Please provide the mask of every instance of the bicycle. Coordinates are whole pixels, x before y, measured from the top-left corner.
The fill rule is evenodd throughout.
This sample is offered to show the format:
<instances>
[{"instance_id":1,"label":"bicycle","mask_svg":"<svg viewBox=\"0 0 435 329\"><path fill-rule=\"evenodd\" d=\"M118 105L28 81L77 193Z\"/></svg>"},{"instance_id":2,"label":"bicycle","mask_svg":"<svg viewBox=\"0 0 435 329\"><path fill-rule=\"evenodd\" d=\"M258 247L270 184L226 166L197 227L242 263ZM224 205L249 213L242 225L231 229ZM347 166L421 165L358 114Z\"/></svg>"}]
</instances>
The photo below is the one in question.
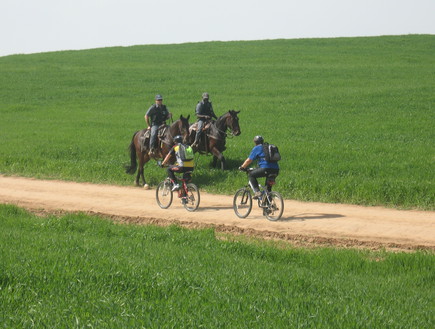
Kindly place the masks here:
<instances>
[{"instance_id":1,"label":"bicycle","mask_svg":"<svg viewBox=\"0 0 435 329\"><path fill-rule=\"evenodd\" d=\"M192 183L188 183L191 178L191 171L186 171L188 172L183 173L183 177L179 179L181 182L180 187L178 190L178 196L181 200L181 204L183 205L186 210L193 212L198 208L200 201L200 193L198 187ZM156 200L158 205L163 209L169 208L172 203L173 199L173 193L172 189L175 183L168 176L164 181L160 182L156 190Z\"/></svg>"},{"instance_id":2,"label":"bicycle","mask_svg":"<svg viewBox=\"0 0 435 329\"><path fill-rule=\"evenodd\" d=\"M257 199L259 207L263 209L263 214L268 220L275 221L279 220L283 214L284 206L284 202L282 197L279 192L271 191L272 186L275 184L275 179L277 175L273 174L266 177L266 186L259 185L261 193L261 196ZM233 200L233 208L236 215L240 218L245 218L251 213L253 200L251 186L248 184L236 191ZM244 170L247 174L254 169L250 168L248 170Z\"/></svg>"}]
</instances>

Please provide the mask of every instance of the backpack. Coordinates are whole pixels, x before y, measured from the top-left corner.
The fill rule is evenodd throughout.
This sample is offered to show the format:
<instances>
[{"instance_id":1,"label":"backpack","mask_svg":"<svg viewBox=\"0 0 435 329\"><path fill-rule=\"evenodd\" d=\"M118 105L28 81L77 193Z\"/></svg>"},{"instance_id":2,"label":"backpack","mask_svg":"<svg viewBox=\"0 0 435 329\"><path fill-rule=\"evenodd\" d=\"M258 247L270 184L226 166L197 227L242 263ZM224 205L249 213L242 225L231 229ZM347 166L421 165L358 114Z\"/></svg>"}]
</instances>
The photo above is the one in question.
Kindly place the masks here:
<instances>
[{"instance_id":1,"label":"backpack","mask_svg":"<svg viewBox=\"0 0 435 329\"><path fill-rule=\"evenodd\" d=\"M182 161L190 161L194 159L194 153L192 147L189 145L185 145L181 143L180 142L178 150L179 154L179 155Z\"/></svg>"},{"instance_id":2,"label":"backpack","mask_svg":"<svg viewBox=\"0 0 435 329\"><path fill-rule=\"evenodd\" d=\"M278 162L280 159L281 161L281 156L279 152L278 148L276 145L267 143L263 143L263 151L265 155L265 160L268 162Z\"/></svg>"}]
</instances>

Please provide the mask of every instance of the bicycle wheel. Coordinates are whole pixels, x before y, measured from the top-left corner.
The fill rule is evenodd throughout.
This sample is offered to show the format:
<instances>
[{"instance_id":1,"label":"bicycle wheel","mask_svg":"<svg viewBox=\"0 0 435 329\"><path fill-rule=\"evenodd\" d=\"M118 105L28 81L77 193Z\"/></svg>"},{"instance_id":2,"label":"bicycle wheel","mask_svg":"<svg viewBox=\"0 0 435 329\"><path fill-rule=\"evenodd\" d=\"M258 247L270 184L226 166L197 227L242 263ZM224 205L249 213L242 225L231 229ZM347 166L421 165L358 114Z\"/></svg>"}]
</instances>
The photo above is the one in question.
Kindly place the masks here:
<instances>
[{"instance_id":1,"label":"bicycle wheel","mask_svg":"<svg viewBox=\"0 0 435 329\"><path fill-rule=\"evenodd\" d=\"M283 213L284 207L284 202L282 196L277 192L272 191L267 195L265 197L264 202L265 202L267 206L263 209L264 214L268 220L275 221L280 219Z\"/></svg>"},{"instance_id":2,"label":"bicycle wheel","mask_svg":"<svg viewBox=\"0 0 435 329\"><path fill-rule=\"evenodd\" d=\"M200 202L200 195L198 187L194 184L190 183L186 185L187 187L187 196L182 199L183 205L185 209L192 212L193 211L197 210L198 207Z\"/></svg>"},{"instance_id":3,"label":"bicycle wheel","mask_svg":"<svg viewBox=\"0 0 435 329\"><path fill-rule=\"evenodd\" d=\"M173 198L173 193L171 189L171 184L169 181L165 180L160 183L157 187L156 192L156 199L157 203L161 208L165 209L169 208L172 202Z\"/></svg>"},{"instance_id":4,"label":"bicycle wheel","mask_svg":"<svg viewBox=\"0 0 435 329\"><path fill-rule=\"evenodd\" d=\"M237 190L234 196L233 201L233 208L236 215L240 218L246 218L249 214L251 212L252 206L252 196L250 190L247 188L242 188L238 190Z\"/></svg>"}]
</instances>

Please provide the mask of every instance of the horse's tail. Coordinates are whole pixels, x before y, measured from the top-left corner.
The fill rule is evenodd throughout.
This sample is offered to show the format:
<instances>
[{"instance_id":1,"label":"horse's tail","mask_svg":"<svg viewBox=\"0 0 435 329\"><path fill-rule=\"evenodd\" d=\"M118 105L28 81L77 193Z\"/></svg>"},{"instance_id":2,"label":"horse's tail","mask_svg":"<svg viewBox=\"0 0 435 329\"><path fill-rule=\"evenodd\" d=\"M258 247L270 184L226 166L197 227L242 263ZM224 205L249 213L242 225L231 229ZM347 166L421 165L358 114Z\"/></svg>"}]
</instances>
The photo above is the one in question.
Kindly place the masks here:
<instances>
[{"instance_id":1,"label":"horse's tail","mask_svg":"<svg viewBox=\"0 0 435 329\"><path fill-rule=\"evenodd\" d=\"M136 131L133 135L131 142L129 146L130 156L130 165L126 165L125 168L127 174L131 174L131 175L135 173L137 169L137 161L136 150L134 140L137 133Z\"/></svg>"}]
</instances>

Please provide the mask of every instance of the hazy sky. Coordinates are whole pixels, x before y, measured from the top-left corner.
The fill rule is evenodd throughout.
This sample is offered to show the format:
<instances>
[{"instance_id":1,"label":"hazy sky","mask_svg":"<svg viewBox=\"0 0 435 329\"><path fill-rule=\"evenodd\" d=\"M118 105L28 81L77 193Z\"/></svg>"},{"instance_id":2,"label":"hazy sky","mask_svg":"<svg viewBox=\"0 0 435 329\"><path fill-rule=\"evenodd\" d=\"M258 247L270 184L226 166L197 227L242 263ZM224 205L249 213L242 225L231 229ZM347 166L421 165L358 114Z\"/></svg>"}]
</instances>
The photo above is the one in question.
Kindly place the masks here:
<instances>
[{"instance_id":1,"label":"hazy sky","mask_svg":"<svg viewBox=\"0 0 435 329\"><path fill-rule=\"evenodd\" d=\"M214 0L77 0L0 0L0 56L21 53L30 53L60 50L97 48L101 47L177 43L219 40L223 41L236 40L284 39L323 37L367 36L411 34L435 34L435 0Z\"/></svg>"}]
</instances>

